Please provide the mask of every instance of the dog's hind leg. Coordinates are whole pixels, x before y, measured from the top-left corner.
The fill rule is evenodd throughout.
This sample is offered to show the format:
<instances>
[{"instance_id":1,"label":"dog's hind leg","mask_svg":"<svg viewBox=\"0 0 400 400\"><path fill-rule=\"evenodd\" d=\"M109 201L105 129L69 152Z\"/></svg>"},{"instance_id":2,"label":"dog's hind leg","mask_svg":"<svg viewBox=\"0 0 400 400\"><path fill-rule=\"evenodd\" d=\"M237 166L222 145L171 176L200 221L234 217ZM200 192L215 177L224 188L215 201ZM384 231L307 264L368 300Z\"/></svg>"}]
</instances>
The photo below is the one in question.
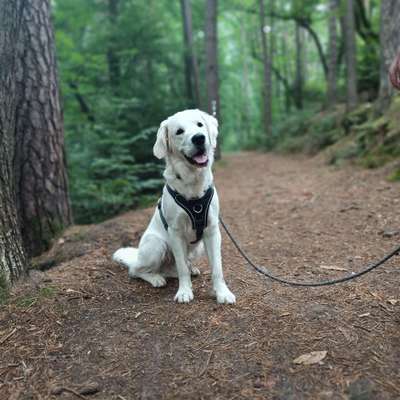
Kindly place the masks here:
<instances>
[{"instance_id":1,"label":"dog's hind leg","mask_svg":"<svg viewBox=\"0 0 400 400\"><path fill-rule=\"evenodd\" d=\"M136 260L129 265L129 278L140 278L150 283L154 287L161 287L166 285L166 280L160 273L160 269L165 257L167 247L166 243L157 237L149 234L148 236L144 237L139 247Z\"/></svg>"}]
</instances>

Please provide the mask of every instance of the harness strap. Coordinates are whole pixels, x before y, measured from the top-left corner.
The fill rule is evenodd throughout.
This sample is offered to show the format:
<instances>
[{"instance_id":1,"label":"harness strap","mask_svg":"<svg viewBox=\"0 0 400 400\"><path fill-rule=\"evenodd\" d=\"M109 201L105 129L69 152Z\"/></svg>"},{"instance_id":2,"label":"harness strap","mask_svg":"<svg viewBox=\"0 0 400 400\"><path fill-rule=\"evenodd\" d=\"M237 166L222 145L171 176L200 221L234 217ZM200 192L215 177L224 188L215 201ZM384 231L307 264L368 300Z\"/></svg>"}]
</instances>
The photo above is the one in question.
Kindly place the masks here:
<instances>
[{"instance_id":1,"label":"harness strap","mask_svg":"<svg viewBox=\"0 0 400 400\"><path fill-rule=\"evenodd\" d=\"M207 226L208 222L208 212L214 193L214 187L210 186L202 197L188 200L178 192L174 190L168 185L165 186L176 203L186 212L190 219L192 224L192 228L196 231L196 240L190 243L193 244L199 242L202 238L204 230ZM161 220L166 230L168 230L168 225L162 210L161 198L158 204L158 208Z\"/></svg>"},{"instance_id":2,"label":"harness strap","mask_svg":"<svg viewBox=\"0 0 400 400\"><path fill-rule=\"evenodd\" d=\"M168 230L168 224L162 211L162 205L161 198L160 198L157 206L159 211L160 217L161 220L164 226L165 230Z\"/></svg>"}]
</instances>

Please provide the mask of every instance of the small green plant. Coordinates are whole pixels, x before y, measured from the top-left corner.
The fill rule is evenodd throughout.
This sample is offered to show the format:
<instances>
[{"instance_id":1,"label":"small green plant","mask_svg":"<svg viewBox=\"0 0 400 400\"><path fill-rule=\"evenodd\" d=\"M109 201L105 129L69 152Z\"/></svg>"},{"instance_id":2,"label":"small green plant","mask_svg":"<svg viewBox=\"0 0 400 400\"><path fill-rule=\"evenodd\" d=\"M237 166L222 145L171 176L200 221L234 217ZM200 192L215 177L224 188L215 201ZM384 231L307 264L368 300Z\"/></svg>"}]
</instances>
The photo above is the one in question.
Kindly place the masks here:
<instances>
[{"instance_id":1,"label":"small green plant","mask_svg":"<svg viewBox=\"0 0 400 400\"><path fill-rule=\"evenodd\" d=\"M16 301L16 305L19 307L24 308L28 308L40 301L47 298L51 298L56 294L56 290L54 287L48 286L50 287L43 287L39 289L37 293L21 297Z\"/></svg>"},{"instance_id":2,"label":"small green plant","mask_svg":"<svg viewBox=\"0 0 400 400\"><path fill-rule=\"evenodd\" d=\"M395 170L392 174L389 175L388 180L392 182L400 181L400 166L399 168Z\"/></svg>"}]
</instances>

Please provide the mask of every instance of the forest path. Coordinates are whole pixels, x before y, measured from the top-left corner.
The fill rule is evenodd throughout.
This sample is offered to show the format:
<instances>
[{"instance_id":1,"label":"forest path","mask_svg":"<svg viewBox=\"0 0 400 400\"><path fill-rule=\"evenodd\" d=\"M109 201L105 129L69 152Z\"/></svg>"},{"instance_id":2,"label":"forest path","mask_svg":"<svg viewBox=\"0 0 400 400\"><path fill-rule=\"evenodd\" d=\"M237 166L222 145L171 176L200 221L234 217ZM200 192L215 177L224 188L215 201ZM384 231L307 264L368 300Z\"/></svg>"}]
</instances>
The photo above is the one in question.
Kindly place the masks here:
<instances>
[{"instance_id":1,"label":"forest path","mask_svg":"<svg viewBox=\"0 0 400 400\"><path fill-rule=\"evenodd\" d=\"M176 280L169 281L166 288L156 289L141 281L128 282L126 271L110 261L112 252L122 245L136 244L154 208L128 213L98 225L71 228L48 256L66 260L61 265L46 272L33 274L33 284L20 286L7 306L0 308L0 399L78 399L77 395L67 391L57 395L50 395L56 386L62 386L78 392L90 382L99 384L97 393L83 396L89 399L356 399L400 399L400 292L400 267L398 256L376 271L348 284L317 289L291 288L271 282L248 267L224 234L223 256L226 279L237 298L236 306L218 306L209 294L210 274L206 262L199 264L203 275L193 280L195 299L190 305L174 304L173 298L177 288ZM385 181L385 170L367 171L352 167L336 168L320 164L318 160L253 153L229 155L216 171L216 180L225 220L246 250L261 264L267 266L277 274L299 280L319 280L325 277L331 278L357 270L394 248L400 239L400 184ZM296 365L293 360L310 351L328 351L321 363L310 365Z\"/></svg>"}]
</instances>

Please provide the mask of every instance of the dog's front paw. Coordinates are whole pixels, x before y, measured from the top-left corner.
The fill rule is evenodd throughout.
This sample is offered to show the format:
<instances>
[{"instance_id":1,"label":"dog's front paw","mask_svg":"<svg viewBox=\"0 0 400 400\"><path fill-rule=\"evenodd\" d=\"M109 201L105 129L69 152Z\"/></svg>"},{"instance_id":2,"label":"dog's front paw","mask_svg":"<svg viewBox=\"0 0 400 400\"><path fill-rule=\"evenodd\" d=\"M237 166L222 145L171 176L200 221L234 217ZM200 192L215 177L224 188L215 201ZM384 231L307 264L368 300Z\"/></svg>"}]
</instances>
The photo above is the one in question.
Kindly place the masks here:
<instances>
[{"instance_id":1,"label":"dog's front paw","mask_svg":"<svg viewBox=\"0 0 400 400\"><path fill-rule=\"evenodd\" d=\"M151 275L148 281L154 287L158 288L159 287L164 287L166 284L166 279L162 276L158 274L152 274L152 277Z\"/></svg>"},{"instance_id":2,"label":"dog's front paw","mask_svg":"<svg viewBox=\"0 0 400 400\"><path fill-rule=\"evenodd\" d=\"M217 301L217 303L222 304L233 304L237 301L235 296L229 289L226 285L225 285L215 290Z\"/></svg>"},{"instance_id":3,"label":"dog's front paw","mask_svg":"<svg viewBox=\"0 0 400 400\"><path fill-rule=\"evenodd\" d=\"M176 294L174 298L175 301L179 303L189 303L194 297L192 290L190 288L186 288L182 289L180 288Z\"/></svg>"},{"instance_id":4,"label":"dog's front paw","mask_svg":"<svg viewBox=\"0 0 400 400\"><path fill-rule=\"evenodd\" d=\"M192 266L190 267L191 271L191 275L194 276L199 276L201 274L200 270L196 267Z\"/></svg>"}]
</instances>

